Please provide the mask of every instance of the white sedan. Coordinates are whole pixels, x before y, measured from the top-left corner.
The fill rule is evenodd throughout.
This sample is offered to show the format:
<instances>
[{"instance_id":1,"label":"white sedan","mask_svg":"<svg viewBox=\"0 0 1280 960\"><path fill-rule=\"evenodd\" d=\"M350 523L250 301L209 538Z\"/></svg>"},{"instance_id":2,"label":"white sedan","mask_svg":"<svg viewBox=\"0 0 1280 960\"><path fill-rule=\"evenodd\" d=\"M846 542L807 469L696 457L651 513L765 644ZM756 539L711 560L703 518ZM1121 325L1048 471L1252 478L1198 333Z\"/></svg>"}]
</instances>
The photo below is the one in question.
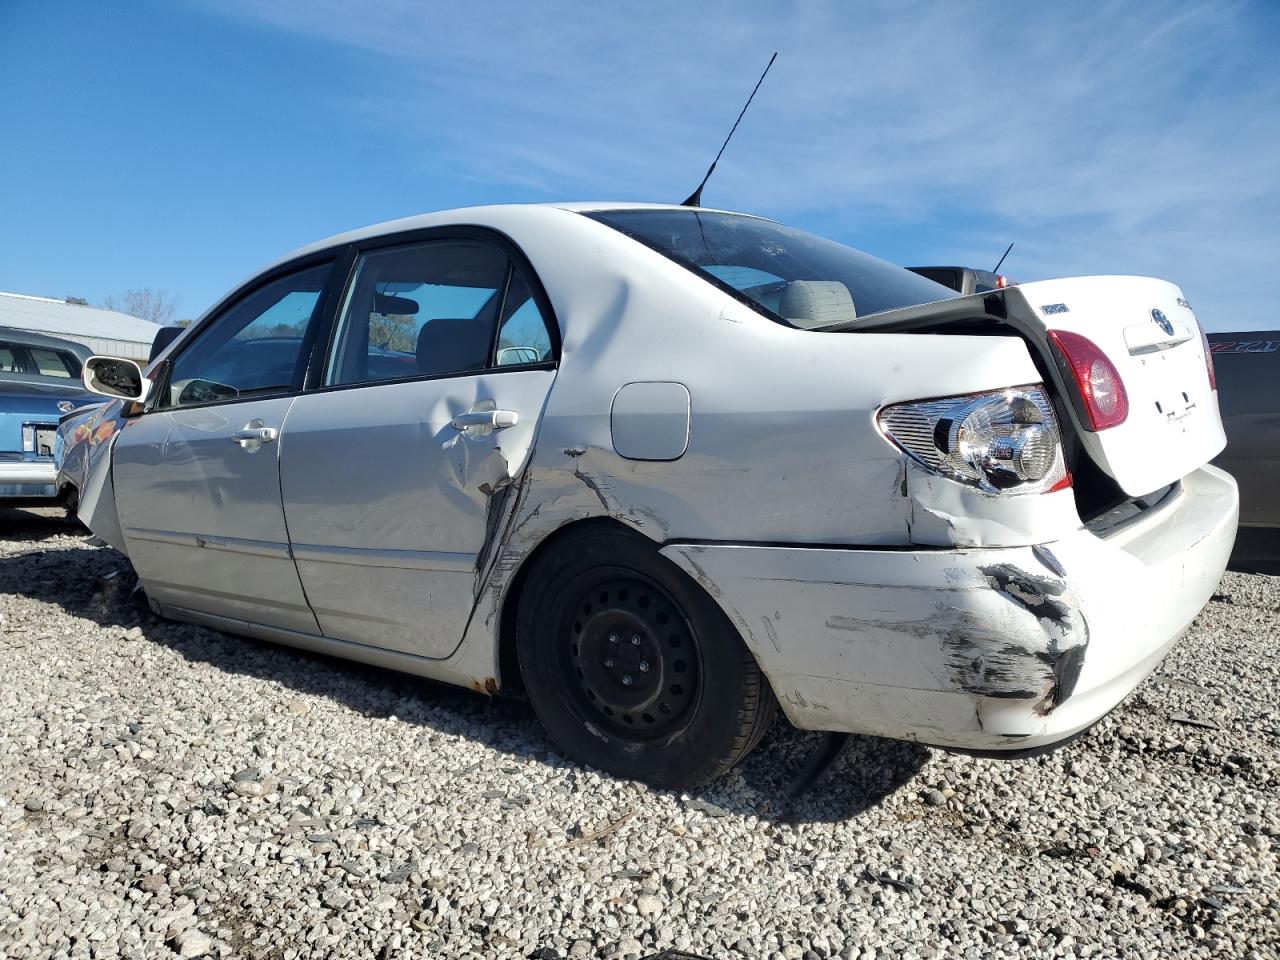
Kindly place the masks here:
<instances>
[{"instance_id":1,"label":"white sedan","mask_svg":"<svg viewBox=\"0 0 1280 960\"><path fill-rule=\"evenodd\" d=\"M1155 667L1212 594L1234 541L1238 497L1231 477L1206 464L1224 445L1210 358L1193 311L1173 284L1130 276L1044 281L967 297L855 250L758 217L688 207L598 204L486 207L418 216L340 235L293 253L225 297L144 371L127 361L94 358L84 374L92 390L130 400L80 517L129 557L157 614L494 692L523 692L567 755L620 775L672 786L693 785L726 771L756 745L779 708L799 728L872 734L973 751L1023 751L1064 741L1109 712Z\"/></svg>"}]
</instances>

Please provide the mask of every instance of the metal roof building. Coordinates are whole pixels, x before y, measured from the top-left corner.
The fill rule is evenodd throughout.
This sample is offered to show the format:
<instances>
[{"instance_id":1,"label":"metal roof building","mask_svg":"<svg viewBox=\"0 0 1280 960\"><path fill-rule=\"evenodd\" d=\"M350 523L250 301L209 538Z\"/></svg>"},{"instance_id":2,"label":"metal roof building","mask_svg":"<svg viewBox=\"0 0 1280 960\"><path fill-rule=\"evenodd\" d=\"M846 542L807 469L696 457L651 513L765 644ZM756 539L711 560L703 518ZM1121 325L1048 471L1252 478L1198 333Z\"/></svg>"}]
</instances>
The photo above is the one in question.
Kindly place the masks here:
<instances>
[{"instance_id":1,"label":"metal roof building","mask_svg":"<svg viewBox=\"0 0 1280 960\"><path fill-rule=\"evenodd\" d=\"M0 291L0 326L25 331L46 334L81 343L97 354L146 360L153 340L160 327L154 323L113 311L70 303L60 300Z\"/></svg>"}]
</instances>

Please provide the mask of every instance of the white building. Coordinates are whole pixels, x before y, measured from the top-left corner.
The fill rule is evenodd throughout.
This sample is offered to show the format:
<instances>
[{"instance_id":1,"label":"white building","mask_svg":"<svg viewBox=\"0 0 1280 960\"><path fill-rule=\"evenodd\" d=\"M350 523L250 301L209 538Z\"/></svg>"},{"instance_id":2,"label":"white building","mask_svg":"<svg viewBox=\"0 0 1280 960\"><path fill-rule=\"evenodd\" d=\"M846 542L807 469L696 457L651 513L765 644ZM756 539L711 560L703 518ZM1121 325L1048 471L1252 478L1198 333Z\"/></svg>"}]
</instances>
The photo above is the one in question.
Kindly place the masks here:
<instances>
[{"instance_id":1,"label":"white building","mask_svg":"<svg viewBox=\"0 0 1280 960\"><path fill-rule=\"evenodd\" d=\"M146 360L159 325L114 311L68 303L62 300L4 292L0 292L0 327L49 335L84 344L97 354Z\"/></svg>"}]
</instances>

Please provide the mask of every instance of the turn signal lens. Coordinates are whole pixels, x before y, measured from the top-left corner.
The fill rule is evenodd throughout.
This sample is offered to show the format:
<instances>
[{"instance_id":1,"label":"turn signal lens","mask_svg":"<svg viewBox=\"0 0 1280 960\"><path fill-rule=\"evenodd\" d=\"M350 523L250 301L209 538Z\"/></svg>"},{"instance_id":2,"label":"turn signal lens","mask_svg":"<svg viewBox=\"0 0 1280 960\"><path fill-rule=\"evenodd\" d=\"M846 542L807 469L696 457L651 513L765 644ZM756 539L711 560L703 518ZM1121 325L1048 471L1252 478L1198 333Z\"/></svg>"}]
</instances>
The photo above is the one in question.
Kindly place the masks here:
<instances>
[{"instance_id":1,"label":"turn signal lens","mask_svg":"<svg viewBox=\"0 0 1280 960\"><path fill-rule=\"evenodd\" d=\"M1059 351L1069 367L1088 414L1093 432L1097 432L1123 423L1127 418L1129 404L1122 378L1113 363L1094 342L1079 334L1061 330L1050 330L1048 334L1050 341Z\"/></svg>"}]
</instances>

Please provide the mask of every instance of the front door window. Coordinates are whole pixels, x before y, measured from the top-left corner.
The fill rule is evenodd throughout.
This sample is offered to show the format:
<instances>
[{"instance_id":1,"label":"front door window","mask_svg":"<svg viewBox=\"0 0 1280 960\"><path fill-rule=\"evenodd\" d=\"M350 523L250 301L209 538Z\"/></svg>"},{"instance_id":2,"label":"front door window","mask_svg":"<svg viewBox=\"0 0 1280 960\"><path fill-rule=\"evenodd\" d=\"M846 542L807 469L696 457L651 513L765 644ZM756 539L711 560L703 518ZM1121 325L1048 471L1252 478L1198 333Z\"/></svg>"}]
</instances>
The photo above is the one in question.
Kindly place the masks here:
<instances>
[{"instance_id":1,"label":"front door window","mask_svg":"<svg viewBox=\"0 0 1280 960\"><path fill-rule=\"evenodd\" d=\"M207 328L174 360L165 395L161 399L161 408L185 407L252 397L261 398L288 393L300 379L304 337L332 266L324 263L266 284L231 307Z\"/></svg>"}]
</instances>

